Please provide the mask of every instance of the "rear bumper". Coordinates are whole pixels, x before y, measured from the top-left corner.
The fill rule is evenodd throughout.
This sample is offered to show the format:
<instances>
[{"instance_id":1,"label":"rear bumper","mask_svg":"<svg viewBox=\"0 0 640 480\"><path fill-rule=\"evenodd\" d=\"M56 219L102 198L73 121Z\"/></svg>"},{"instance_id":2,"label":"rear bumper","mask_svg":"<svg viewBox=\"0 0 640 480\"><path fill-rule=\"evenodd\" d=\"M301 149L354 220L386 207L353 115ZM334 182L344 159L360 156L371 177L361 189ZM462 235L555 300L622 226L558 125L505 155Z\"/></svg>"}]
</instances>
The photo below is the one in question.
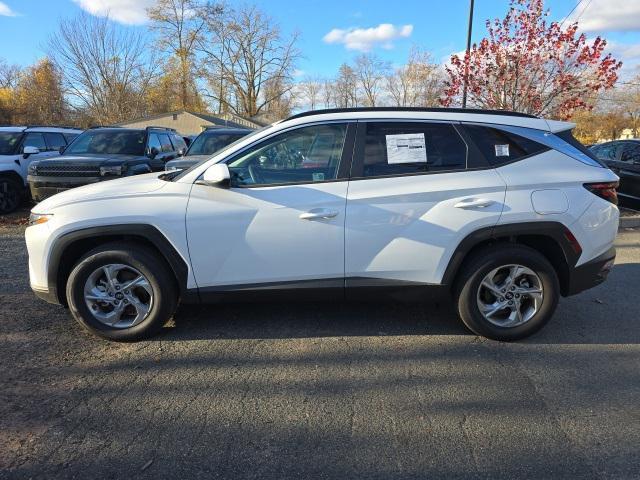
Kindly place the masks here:
<instances>
[{"instance_id":1,"label":"rear bumper","mask_svg":"<svg viewBox=\"0 0 640 480\"><path fill-rule=\"evenodd\" d=\"M69 189L98 182L104 179L100 177L46 177L28 176L28 181L32 199L36 201L41 201L53 195Z\"/></svg>"},{"instance_id":2,"label":"rear bumper","mask_svg":"<svg viewBox=\"0 0 640 480\"><path fill-rule=\"evenodd\" d=\"M567 296L576 294L596 286L603 282L607 277L614 263L616 254L615 247L611 247L609 250L595 258L577 267L574 267L570 272Z\"/></svg>"}]
</instances>

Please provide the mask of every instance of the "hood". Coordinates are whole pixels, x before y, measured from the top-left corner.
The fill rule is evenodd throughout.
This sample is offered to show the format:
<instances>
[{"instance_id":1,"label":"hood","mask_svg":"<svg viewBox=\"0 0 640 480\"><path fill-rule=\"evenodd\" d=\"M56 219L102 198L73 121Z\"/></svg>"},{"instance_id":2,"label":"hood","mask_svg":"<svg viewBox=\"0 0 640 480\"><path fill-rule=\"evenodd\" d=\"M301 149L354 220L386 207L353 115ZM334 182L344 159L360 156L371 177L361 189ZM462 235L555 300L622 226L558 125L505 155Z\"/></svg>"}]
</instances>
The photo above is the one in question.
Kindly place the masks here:
<instances>
[{"instance_id":1,"label":"hood","mask_svg":"<svg viewBox=\"0 0 640 480\"><path fill-rule=\"evenodd\" d=\"M158 178L163 172L154 172L147 174L139 175L95 183L67 190L52 196L41 202L34 207L33 211L39 213L49 213L53 210L74 203L79 203L99 199L120 198L129 196L134 197L138 195L156 191L164 187L168 183Z\"/></svg>"},{"instance_id":2,"label":"hood","mask_svg":"<svg viewBox=\"0 0 640 480\"><path fill-rule=\"evenodd\" d=\"M38 161L38 165L57 166L68 166L69 162L72 162L84 165L89 165L98 167L113 164L119 165L127 161L136 160L147 157L135 155L125 155L115 154L111 155L89 154L84 155L64 155L48 159L43 159Z\"/></svg>"}]
</instances>

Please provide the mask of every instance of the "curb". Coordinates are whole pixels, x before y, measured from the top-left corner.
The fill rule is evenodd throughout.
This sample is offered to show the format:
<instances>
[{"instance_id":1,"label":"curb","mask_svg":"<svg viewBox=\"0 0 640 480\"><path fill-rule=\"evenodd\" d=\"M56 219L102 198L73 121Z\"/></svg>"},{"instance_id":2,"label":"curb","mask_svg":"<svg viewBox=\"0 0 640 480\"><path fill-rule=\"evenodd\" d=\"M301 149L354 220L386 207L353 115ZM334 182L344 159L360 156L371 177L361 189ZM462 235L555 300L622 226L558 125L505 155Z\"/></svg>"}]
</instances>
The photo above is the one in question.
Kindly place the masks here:
<instances>
[{"instance_id":1,"label":"curb","mask_svg":"<svg viewBox=\"0 0 640 480\"><path fill-rule=\"evenodd\" d=\"M640 215L635 215L633 216L628 216L620 217L619 222L619 229L628 228L635 228L640 227Z\"/></svg>"}]
</instances>

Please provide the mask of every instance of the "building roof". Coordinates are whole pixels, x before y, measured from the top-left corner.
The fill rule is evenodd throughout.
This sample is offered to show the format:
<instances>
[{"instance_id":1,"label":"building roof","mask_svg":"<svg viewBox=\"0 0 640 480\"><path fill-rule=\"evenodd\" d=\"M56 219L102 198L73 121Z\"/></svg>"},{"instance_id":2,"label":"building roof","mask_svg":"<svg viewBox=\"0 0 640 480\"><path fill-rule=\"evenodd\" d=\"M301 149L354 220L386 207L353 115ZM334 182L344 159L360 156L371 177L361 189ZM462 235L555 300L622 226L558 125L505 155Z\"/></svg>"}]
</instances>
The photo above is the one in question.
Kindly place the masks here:
<instances>
[{"instance_id":1,"label":"building roof","mask_svg":"<svg viewBox=\"0 0 640 480\"><path fill-rule=\"evenodd\" d=\"M262 122L257 121L232 114L229 115L229 119L213 114L202 113L185 110L177 110L143 117L116 124L117 125L127 125L133 123L137 123L185 113L199 118L214 125L225 126L237 128L255 128L263 126Z\"/></svg>"}]
</instances>

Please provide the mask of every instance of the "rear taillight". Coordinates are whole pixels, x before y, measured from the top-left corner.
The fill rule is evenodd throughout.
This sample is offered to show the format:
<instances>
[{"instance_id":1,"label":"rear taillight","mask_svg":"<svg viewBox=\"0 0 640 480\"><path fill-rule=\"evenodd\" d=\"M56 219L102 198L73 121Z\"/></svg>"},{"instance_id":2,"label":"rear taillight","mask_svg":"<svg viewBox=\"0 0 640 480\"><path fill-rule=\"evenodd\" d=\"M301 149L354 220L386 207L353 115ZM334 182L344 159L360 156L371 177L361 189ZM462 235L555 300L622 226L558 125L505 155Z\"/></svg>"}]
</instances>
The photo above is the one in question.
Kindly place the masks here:
<instances>
[{"instance_id":1,"label":"rear taillight","mask_svg":"<svg viewBox=\"0 0 640 480\"><path fill-rule=\"evenodd\" d=\"M605 182L603 183L590 183L584 184L584 187L592 193L614 204L618 205L618 198L616 190L618 186L618 182Z\"/></svg>"}]
</instances>

